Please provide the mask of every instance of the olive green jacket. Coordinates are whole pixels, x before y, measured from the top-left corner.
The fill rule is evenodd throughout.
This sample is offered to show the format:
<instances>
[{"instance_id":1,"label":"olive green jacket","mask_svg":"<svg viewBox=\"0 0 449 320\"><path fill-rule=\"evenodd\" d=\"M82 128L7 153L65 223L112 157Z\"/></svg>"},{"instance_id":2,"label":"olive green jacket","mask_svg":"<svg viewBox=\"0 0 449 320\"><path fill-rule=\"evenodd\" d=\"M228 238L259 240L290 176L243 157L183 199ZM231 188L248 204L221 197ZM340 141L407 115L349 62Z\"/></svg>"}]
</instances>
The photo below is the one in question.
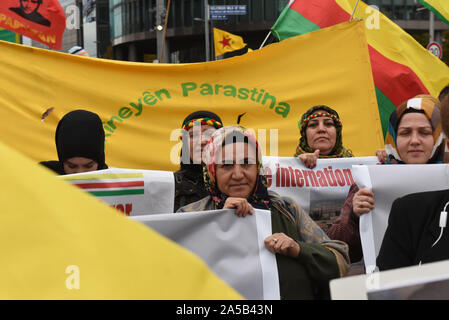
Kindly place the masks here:
<instances>
[{"instance_id":1,"label":"olive green jacket","mask_svg":"<svg viewBox=\"0 0 449 320\"><path fill-rule=\"evenodd\" d=\"M296 259L276 253L276 258L278 270L281 299L329 299L329 280L346 275L349 265L348 246L343 242L329 239L328 237L304 211L291 198L281 197L273 192L269 191L269 195L273 205L271 211L272 233L278 233L282 232L296 241L300 246L300 253ZM209 196L181 208L177 212L186 212L214 210L216 205Z\"/></svg>"}]
</instances>

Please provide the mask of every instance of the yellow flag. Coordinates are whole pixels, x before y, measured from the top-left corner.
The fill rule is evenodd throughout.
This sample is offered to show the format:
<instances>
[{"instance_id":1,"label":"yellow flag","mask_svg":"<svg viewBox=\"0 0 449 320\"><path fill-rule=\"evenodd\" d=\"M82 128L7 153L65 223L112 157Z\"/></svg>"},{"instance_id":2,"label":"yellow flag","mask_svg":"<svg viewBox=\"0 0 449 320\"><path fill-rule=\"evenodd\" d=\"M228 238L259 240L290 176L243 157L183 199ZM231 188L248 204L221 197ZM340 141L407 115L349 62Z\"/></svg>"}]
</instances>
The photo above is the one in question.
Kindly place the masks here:
<instances>
[{"instance_id":1,"label":"yellow flag","mask_svg":"<svg viewBox=\"0 0 449 320\"><path fill-rule=\"evenodd\" d=\"M233 51L241 49L245 47L246 43L244 42L242 37L238 36L217 28L213 28L214 38L214 42L215 56L219 56L224 54L224 53Z\"/></svg>"},{"instance_id":2,"label":"yellow flag","mask_svg":"<svg viewBox=\"0 0 449 320\"><path fill-rule=\"evenodd\" d=\"M0 249L2 260L0 267L0 299L240 299L240 295L215 276L201 260L191 253L143 225L128 218L77 188L57 178L48 171L0 142L0 166L2 207L0 215Z\"/></svg>"},{"instance_id":3,"label":"yellow flag","mask_svg":"<svg viewBox=\"0 0 449 320\"><path fill-rule=\"evenodd\" d=\"M447 0L419 0L419 2L437 15L437 17L446 23L449 24L449 4Z\"/></svg>"},{"instance_id":4,"label":"yellow flag","mask_svg":"<svg viewBox=\"0 0 449 320\"><path fill-rule=\"evenodd\" d=\"M243 114L240 124L254 131L266 156L293 156L299 139L298 121L306 110L315 105L327 105L339 112L343 125L343 144L357 156L370 156L384 145L363 23L353 21L270 45L238 57L203 63L181 64L151 64L114 61L71 55L4 42L0 42L0 116L1 120L0 140L36 161L57 159L54 134L58 121L68 112L75 109L86 109L97 113L103 121L106 135L106 164L115 167L157 170L176 170L179 166L179 153L181 149L180 130L184 118L194 111L209 110L218 114L226 125L236 125L238 117Z\"/></svg>"}]
</instances>

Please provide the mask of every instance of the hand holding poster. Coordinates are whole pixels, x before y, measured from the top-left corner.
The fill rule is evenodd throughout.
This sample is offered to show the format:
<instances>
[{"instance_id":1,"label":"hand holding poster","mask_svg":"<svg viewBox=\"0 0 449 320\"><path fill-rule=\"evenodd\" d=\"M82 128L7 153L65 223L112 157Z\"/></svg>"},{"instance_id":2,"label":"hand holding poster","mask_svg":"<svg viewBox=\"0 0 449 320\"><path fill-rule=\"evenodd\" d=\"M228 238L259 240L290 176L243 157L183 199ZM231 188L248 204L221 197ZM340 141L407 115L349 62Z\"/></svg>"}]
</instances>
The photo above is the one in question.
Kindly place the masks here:
<instances>
[{"instance_id":1,"label":"hand holding poster","mask_svg":"<svg viewBox=\"0 0 449 320\"><path fill-rule=\"evenodd\" d=\"M349 188L354 182L352 171L352 164L378 164L377 157L363 157L332 159L318 159L317 166L313 169L306 168L300 159L287 157L262 157L269 190L274 191L282 196L287 196L295 200L314 220L318 221L323 229L327 229L337 217L346 198ZM92 195L120 210L130 216L173 212L174 202L174 183L173 172L167 171L123 169L119 168L110 168L105 170L61 176L60 178L78 186Z\"/></svg>"},{"instance_id":2,"label":"hand holding poster","mask_svg":"<svg viewBox=\"0 0 449 320\"><path fill-rule=\"evenodd\" d=\"M361 216L360 223L360 233L362 244L365 265L367 272L375 271L376 261L388 223L388 219L393 201L399 197L412 193L439 190L447 189L449 182L449 165L443 164L409 165L354 166L354 173L355 179L360 187L368 186L371 184L375 197L375 209L369 213Z\"/></svg>"},{"instance_id":3,"label":"hand holding poster","mask_svg":"<svg viewBox=\"0 0 449 320\"><path fill-rule=\"evenodd\" d=\"M268 251L264 244L264 239L272 234L270 212L256 209L254 215L248 215L243 219L234 214L232 210L222 210L154 215L134 217L132 219L143 223L198 255L218 276L243 296L248 299L279 299L279 284L277 267L275 255Z\"/></svg>"},{"instance_id":4,"label":"hand holding poster","mask_svg":"<svg viewBox=\"0 0 449 320\"><path fill-rule=\"evenodd\" d=\"M362 164L371 165L378 164L378 158L374 157L361 157L330 159L318 159L316 167L312 169L307 169L299 158L285 157L264 157L263 160L269 190L274 191L282 196L287 196L294 199L319 225L325 232L329 228L339 215L342 206L347 196L350 187L354 182L352 170L352 166Z\"/></svg>"}]
</instances>

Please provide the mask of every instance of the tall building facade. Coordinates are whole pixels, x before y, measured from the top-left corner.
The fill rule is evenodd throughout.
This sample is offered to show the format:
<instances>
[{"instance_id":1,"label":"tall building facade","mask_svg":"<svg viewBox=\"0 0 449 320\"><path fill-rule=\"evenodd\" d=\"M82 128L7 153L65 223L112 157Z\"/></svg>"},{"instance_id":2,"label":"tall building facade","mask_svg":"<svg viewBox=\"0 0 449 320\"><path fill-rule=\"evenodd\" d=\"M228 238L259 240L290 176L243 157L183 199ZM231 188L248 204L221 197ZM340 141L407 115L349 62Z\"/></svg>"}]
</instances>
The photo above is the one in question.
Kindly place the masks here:
<instances>
[{"instance_id":1,"label":"tall building facade","mask_svg":"<svg viewBox=\"0 0 449 320\"><path fill-rule=\"evenodd\" d=\"M152 62L157 59L158 47L158 41L164 32L163 23L165 17L168 0L109 0L110 28L111 42L115 59L123 60ZM164 53L170 62L175 63L198 62L205 61L206 56L205 41L204 0L172 0L169 8ZM228 20L210 20L210 32L214 26L242 36L250 48L259 48L270 29L289 0L208 0L209 5L247 5L247 15L240 15L228 16ZM404 29L412 34L429 33L429 11L421 6L417 0L364 0L368 4L376 6L386 15ZM435 30L436 40L442 41L442 31L449 30L449 26L435 18ZM209 43L212 47L212 38Z\"/></svg>"},{"instance_id":2,"label":"tall building facade","mask_svg":"<svg viewBox=\"0 0 449 320\"><path fill-rule=\"evenodd\" d=\"M158 10L158 4L163 3L162 7L166 8L168 1L152 0L110 0L111 43L114 49L115 59L135 61L144 61L151 62L157 58L157 40L164 31L161 24L166 14L165 10ZM176 63L205 61L205 43L204 0L172 0L168 15L165 46L170 62ZM228 20L210 20L210 32L214 26L242 36L250 48L258 48L282 10L289 0L248 0L244 1L230 0L208 0L210 5L247 5L247 15L240 15L228 16Z\"/></svg>"},{"instance_id":3,"label":"tall building facade","mask_svg":"<svg viewBox=\"0 0 449 320\"><path fill-rule=\"evenodd\" d=\"M109 0L58 0L66 15L66 28L63 35L61 52L68 52L70 48L79 45L86 49L90 56L95 57L105 57L108 50L112 50L110 39L109 20ZM23 37L22 43L28 45L48 49L47 46L37 41Z\"/></svg>"}]
</instances>

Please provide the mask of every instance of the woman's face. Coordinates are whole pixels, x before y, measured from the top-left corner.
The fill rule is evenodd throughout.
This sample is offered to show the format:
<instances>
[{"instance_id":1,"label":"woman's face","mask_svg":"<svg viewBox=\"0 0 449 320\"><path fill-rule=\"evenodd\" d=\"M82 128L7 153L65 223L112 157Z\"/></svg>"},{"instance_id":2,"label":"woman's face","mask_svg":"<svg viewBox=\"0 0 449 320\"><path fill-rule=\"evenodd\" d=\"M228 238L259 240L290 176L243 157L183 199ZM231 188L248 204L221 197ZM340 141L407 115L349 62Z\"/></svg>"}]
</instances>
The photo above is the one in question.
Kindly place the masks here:
<instances>
[{"instance_id":1,"label":"woman's face","mask_svg":"<svg viewBox=\"0 0 449 320\"><path fill-rule=\"evenodd\" d=\"M396 143L398 152L403 161L408 164L424 164L428 162L430 158L434 144L433 133L431 123L425 115L421 113L406 113L401 119L398 127Z\"/></svg>"},{"instance_id":2,"label":"woman's face","mask_svg":"<svg viewBox=\"0 0 449 320\"><path fill-rule=\"evenodd\" d=\"M308 144L314 151L318 149L320 150L320 154L325 155L329 155L334 147L336 142L337 132L333 119L329 117L316 117L318 118L311 119L308 124L306 130L306 136ZM321 110L317 110L313 114L324 112Z\"/></svg>"},{"instance_id":3,"label":"woman's face","mask_svg":"<svg viewBox=\"0 0 449 320\"><path fill-rule=\"evenodd\" d=\"M98 163L94 160L83 157L72 157L74 158L70 158L63 163L64 171L67 174L72 174L93 171L98 170Z\"/></svg>"},{"instance_id":4,"label":"woman's face","mask_svg":"<svg viewBox=\"0 0 449 320\"><path fill-rule=\"evenodd\" d=\"M256 183L258 174L257 163L257 155L255 149L246 143L238 142L239 143L228 144L221 148L221 152L217 154L216 174L216 178L218 189L223 193L231 197L245 198L246 200L252 193Z\"/></svg>"},{"instance_id":5,"label":"woman's face","mask_svg":"<svg viewBox=\"0 0 449 320\"><path fill-rule=\"evenodd\" d=\"M213 126L207 125L193 124L195 125L188 130L189 138L190 159L196 164L201 164L203 159L202 154L207 143L212 135L216 130Z\"/></svg>"}]
</instances>

